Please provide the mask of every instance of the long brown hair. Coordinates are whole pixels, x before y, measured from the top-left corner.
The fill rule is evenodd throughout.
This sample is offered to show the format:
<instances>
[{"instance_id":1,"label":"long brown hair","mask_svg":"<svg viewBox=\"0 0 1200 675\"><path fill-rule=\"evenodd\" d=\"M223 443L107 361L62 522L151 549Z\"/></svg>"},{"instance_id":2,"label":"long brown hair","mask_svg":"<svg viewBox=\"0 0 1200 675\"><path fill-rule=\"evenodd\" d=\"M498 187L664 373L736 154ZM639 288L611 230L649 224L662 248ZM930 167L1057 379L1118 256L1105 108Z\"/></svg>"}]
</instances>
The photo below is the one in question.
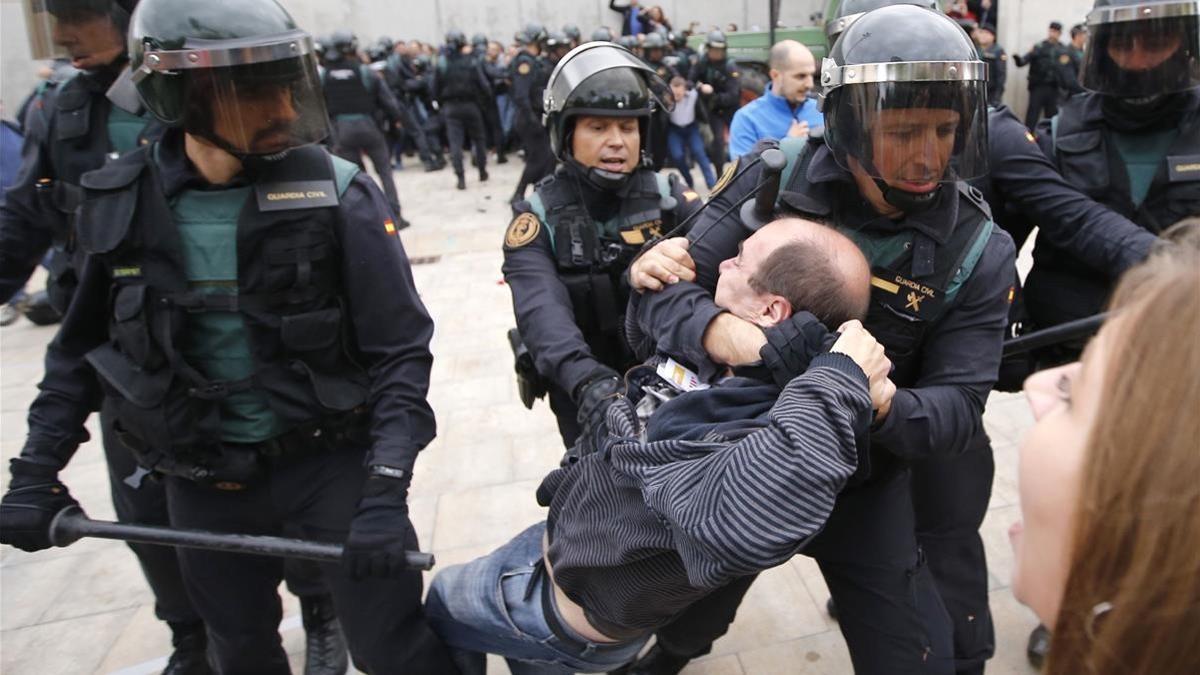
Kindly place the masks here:
<instances>
[{"instance_id":1,"label":"long brown hair","mask_svg":"<svg viewBox=\"0 0 1200 675\"><path fill-rule=\"evenodd\" d=\"M1172 242L1153 253L1148 261L1128 272L1118 285L1110 308L1120 317L1111 338L1102 404L1089 437L1068 577L1046 668L1048 675L1137 673L1158 674L1200 672L1200 219L1190 218L1166 235Z\"/></svg>"}]
</instances>

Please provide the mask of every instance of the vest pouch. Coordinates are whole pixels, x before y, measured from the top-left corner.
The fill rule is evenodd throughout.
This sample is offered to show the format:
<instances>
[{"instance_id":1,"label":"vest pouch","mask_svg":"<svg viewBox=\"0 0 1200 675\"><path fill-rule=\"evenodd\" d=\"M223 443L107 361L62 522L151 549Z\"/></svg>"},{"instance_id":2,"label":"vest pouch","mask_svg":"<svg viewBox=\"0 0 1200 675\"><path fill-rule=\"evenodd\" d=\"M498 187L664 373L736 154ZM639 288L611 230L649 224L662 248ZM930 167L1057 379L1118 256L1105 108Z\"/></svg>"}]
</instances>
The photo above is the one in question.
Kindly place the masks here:
<instances>
[{"instance_id":1,"label":"vest pouch","mask_svg":"<svg viewBox=\"0 0 1200 675\"><path fill-rule=\"evenodd\" d=\"M364 377L357 373L327 374L317 370L304 361L294 360L289 364L292 371L305 377L310 383L317 402L323 407L332 412L347 412L364 404L368 397L368 388Z\"/></svg>"},{"instance_id":2,"label":"vest pouch","mask_svg":"<svg viewBox=\"0 0 1200 675\"><path fill-rule=\"evenodd\" d=\"M324 372L335 373L345 369L346 363L340 343L340 338L342 331L342 313L340 308L335 307L316 311L285 316L281 318L280 338L289 356L298 357L313 367Z\"/></svg>"},{"instance_id":3,"label":"vest pouch","mask_svg":"<svg viewBox=\"0 0 1200 675\"><path fill-rule=\"evenodd\" d=\"M294 226L298 231L269 239L264 244L266 267L264 271L266 277L264 287L274 289L299 289L312 287L318 278L327 278L331 270L323 270L328 274L314 275L314 267L324 264L332 267L332 245L326 232L309 229L303 229L306 225L311 228L311 218L286 225L277 226L277 231L285 231L289 226Z\"/></svg>"},{"instance_id":4,"label":"vest pouch","mask_svg":"<svg viewBox=\"0 0 1200 675\"><path fill-rule=\"evenodd\" d=\"M113 318L112 334L121 351L139 367L154 370L160 370L165 362L152 340L148 314L145 310L147 286L141 284L120 286L115 293L112 312Z\"/></svg>"},{"instance_id":5,"label":"vest pouch","mask_svg":"<svg viewBox=\"0 0 1200 675\"><path fill-rule=\"evenodd\" d=\"M919 363L918 347L922 342L928 325L927 321L905 314L883 303L876 301L871 303L865 325L869 325L874 337L886 346L885 353L896 367L892 378L900 387L912 385L909 377L918 371Z\"/></svg>"},{"instance_id":6,"label":"vest pouch","mask_svg":"<svg viewBox=\"0 0 1200 675\"><path fill-rule=\"evenodd\" d=\"M1073 185L1090 194L1095 194L1108 189L1110 182L1108 159L1103 142L1103 131L1095 130L1058 137L1054 142L1059 161L1060 170L1064 178Z\"/></svg>"}]
</instances>

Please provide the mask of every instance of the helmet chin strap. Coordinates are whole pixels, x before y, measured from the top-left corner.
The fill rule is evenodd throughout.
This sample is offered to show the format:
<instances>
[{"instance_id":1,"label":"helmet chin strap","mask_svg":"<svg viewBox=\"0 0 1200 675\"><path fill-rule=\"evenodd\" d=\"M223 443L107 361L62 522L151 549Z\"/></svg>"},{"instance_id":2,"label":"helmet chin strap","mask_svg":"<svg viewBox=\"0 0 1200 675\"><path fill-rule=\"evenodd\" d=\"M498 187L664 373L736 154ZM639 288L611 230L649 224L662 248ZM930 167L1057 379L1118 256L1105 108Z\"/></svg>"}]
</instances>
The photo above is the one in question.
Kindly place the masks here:
<instances>
[{"instance_id":1,"label":"helmet chin strap","mask_svg":"<svg viewBox=\"0 0 1200 675\"><path fill-rule=\"evenodd\" d=\"M598 189L606 191L617 191L624 187L628 182L632 174L628 173L613 172L595 167L589 167L582 164L571 155L568 155L566 161L581 176L590 184Z\"/></svg>"},{"instance_id":2,"label":"helmet chin strap","mask_svg":"<svg viewBox=\"0 0 1200 675\"><path fill-rule=\"evenodd\" d=\"M861 161L860 162L882 194L885 201L908 215L912 215L924 212L932 208L936 202L941 189L941 182L937 183L935 188L927 193L916 193L900 189L890 185L883 179L876 176L881 173L875 166L873 161L869 160Z\"/></svg>"}]
</instances>

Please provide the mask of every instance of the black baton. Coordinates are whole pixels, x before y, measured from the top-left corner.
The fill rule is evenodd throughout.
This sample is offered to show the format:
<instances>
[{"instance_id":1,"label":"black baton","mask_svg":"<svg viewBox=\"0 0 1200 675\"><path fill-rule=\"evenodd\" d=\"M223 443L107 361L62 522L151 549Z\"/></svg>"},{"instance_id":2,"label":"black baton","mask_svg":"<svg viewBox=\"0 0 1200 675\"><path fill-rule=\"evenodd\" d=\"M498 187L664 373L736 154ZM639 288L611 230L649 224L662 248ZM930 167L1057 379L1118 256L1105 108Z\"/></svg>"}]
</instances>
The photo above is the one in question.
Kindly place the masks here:
<instances>
[{"instance_id":1,"label":"black baton","mask_svg":"<svg viewBox=\"0 0 1200 675\"><path fill-rule=\"evenodd\" d=\"M218 533L145 525L92 520L77 506L70 506L58 513L50 524L49 536L55 546L66 547L84 537L119 540L128 542L202 549L228 552L312 560L322 562L340 562L343 551L342 545L279 537L254 535ZM408 569L429 570L435 565L433 554L409 551L405 554Z\"/></svg>"}]
</instances>

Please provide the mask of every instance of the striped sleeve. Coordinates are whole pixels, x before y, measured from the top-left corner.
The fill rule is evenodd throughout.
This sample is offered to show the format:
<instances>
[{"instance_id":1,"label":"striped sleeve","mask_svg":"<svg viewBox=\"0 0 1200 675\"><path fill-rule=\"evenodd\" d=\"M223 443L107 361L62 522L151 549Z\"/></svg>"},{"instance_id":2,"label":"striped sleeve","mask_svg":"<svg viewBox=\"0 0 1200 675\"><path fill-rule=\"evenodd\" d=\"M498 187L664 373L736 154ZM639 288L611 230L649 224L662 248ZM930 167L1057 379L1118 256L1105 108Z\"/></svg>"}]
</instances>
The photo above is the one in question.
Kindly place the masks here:
<instances>
[{"instance_id":1,"label":"striped sleeve","mask_svg":"<svg viewBox=\"0 0 1200 675\"><path fill-rule=\"evenodd\" d=\"M733 578L760 571L786 561L824 526L839 493L857 466L857 444L866 440L871 406L865 375L851 359L837 353L817 357L808 371L787 385L769 415L769 425L737 442L711 447L680 448L678 440L645 444L623 443L610 449L613 466L639 483L646 506L670 528L675 548L681 557L692 585L702 588L717 587Z\"/></svg>"}]
</instances>

